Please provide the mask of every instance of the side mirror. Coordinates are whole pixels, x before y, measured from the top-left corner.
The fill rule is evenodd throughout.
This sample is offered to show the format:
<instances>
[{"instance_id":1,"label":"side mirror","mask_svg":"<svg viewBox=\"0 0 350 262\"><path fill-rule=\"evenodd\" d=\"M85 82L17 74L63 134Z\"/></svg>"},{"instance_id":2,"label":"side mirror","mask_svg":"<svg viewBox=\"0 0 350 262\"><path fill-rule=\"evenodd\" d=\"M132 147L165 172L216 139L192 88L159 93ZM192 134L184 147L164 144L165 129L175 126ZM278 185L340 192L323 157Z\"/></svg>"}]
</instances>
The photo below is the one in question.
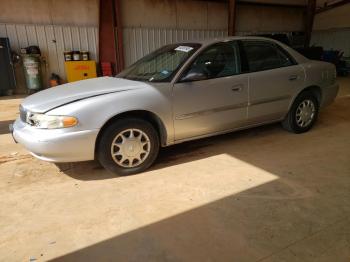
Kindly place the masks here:
<instances>
[{"instance_id":1,"label":"side mirror","mask_svg":"<svg viewBox=\"0 0 350 262\"><path fill-rule=\"evenodd\" d=\"M207 75L201 69L197 67L195 67L193 68L187 72L187 73L181 80L181 82L185 82L196 81L204 80L208 79Z\"/></svg>"}]
</instances>

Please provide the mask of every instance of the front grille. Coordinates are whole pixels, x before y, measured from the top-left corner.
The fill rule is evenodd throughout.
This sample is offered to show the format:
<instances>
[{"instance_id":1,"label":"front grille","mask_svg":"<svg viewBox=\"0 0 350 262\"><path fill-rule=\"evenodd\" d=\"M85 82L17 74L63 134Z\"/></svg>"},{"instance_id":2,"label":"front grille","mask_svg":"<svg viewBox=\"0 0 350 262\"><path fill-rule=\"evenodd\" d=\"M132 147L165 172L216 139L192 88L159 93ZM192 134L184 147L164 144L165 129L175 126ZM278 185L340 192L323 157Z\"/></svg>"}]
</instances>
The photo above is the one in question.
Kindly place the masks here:
<instances>
[{"instance_id":1,"label":"front grille","mask_svg":"<svg viewBox=\"0 0 350 262\"><path fill-rule=\"evenodd\" d=\"M21 105L19 109L20 113L20 118L22 122L26 123L27 113L27 112Z\"/></svg>"}]
</instances>

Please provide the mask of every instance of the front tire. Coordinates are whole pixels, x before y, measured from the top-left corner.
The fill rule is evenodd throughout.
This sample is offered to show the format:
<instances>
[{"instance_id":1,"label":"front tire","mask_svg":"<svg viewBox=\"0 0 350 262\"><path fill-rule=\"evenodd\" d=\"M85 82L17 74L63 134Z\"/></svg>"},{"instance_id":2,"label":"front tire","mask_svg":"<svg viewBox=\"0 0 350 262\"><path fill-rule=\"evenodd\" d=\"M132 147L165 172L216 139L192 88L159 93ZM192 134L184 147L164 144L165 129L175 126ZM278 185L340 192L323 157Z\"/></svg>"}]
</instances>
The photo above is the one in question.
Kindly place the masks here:
<instances>
[{"instance_id":1,"label":"front tire","mask_svg":"<svg viewBox=\"0 0 350 262\"><path fill-rule=\"evenodd\" d=\"M316 97L313 92L309 91L304 91L296 98L290 110L285 118L282 122L283 128L290 132L298 134L306 132L310 130L313 126L317 120L319 108L319 105Z\"/></svg>"},{"instance_id":2,"label":"front tire","mask_svg":"<svg viewBox=\"0 0 350 262\"><path fill-rule=\"evenodd\" d=\"M129 175L142 172L151 166L157 157L159 150L159 137L157 132L153 126L149 122L136 118L129 118L125 119L121 119L109 125L103 132L99 141L97 151L97 158L103 167L112 172L118 175Z\"/></svg>"}]
</instances>

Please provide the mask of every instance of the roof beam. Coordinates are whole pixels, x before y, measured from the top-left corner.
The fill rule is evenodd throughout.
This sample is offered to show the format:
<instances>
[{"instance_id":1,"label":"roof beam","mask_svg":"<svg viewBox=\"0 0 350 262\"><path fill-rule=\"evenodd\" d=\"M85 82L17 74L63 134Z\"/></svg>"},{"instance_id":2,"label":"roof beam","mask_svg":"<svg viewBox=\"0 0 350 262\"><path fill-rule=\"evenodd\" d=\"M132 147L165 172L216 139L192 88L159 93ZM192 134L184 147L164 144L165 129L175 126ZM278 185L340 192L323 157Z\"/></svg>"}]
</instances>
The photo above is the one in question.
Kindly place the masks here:
<instances>
[{"instance_id":1,"label":"roof beam","mask_svg":"<svg viewBox=\"0 0 350 262\"><path fill-rule=\"evenodd\" d=\"M245 1L240 0L236 0L236 5L249 5L258 6L273 7L292 8L305 8L306 5L297 4L293 4L289 3L285 4L284 5L283 0L280 1L280 3L266 2ZM213 2L217 2L228 3L231 1L229 0L198 0L196 1Z\"/></svg>"},{"instance_id":2,"label":"roof beam","mask_svg":"<svg viewBox=\"0 0 350 262\"><path fill-rule=\"evenodd\" d=\"M258 6L273 7L290 8L305 8L305 5L291 4L275 3L265 2L257 2L241 1L237 1L237 4L242 5L251 5Z\"/></svg>"},{"instance_id":3,"label":"roof beam","mask_svg":"<svg viewBox=\"0 0 350 262\"><path fill-rule=\"evenodd\" d=\"M324 12L332 9L338 7L342 6L346 4L349 4L350 2L350 0L343 0L339 1L334 3L335 4L325 5L325 6L320 8L316 10L316 14Z\"/></svg>"}]
</instances>

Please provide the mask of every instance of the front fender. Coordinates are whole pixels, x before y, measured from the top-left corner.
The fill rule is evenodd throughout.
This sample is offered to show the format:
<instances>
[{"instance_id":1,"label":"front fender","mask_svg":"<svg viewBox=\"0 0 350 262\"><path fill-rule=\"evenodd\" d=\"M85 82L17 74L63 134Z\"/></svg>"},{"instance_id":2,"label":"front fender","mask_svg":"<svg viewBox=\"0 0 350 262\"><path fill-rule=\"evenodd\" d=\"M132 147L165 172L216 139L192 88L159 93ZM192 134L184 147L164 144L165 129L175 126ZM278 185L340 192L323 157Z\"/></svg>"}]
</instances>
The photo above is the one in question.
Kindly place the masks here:
<instances>
[{"instance_id":1,"label":"front fender","mask_svg":"<svg viewBox=\"0 0 350 262\"><path fill-rule=\"evenodd\" d=\"M174 137L174 132L172 114L172 103L170 93L170 87L164 87L163 90L153 87L108 94L89 98L74 102L54 109L47 112L48 115L68 115L76 117L79 121L78 125L74 128L75 130L100 129L112 118L117 115L131 111L136 111L141 110L150 112L157 116L162 121L167 133L167 139L166 144L170 144L173 143Z\"/></svg>"}]
</instances>

